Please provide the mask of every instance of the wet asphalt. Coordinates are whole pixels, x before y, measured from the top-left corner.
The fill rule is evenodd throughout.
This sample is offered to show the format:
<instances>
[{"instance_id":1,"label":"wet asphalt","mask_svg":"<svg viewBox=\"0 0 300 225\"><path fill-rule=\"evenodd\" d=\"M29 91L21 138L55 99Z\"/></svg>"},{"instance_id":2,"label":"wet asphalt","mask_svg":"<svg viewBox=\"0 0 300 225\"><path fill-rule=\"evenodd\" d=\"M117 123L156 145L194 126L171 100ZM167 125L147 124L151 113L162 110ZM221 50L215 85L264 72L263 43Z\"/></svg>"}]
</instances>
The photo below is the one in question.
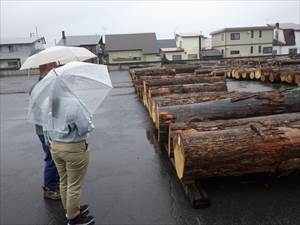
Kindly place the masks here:
<instances>
[{"instance_id":1,"label":"wet asphalt","mask_svg":"<svg viewBox=\"0 0 300 225\"><path fill-rule=\"evenodd\" d=\"M206 189L211 201L211 207L204 209L193 209L185 195L181 186L177 179L173 168L166 155L154 147L150 139L153 132L153 127L144 108L137 98L131 85L129 74L125 71L111 72L114 88L94 117L96 129L90 136L91 156L88 171L82 191L82 203L90 204L90 214L95 216L96 224L139 224L148 225L152 224L207 225L265 225L269 224L294 225L300 224L300 175L295 173L279 178L273 175L250 176L239 178L224 178L203 180L202 184ZM4 77L0 78L1 133L0 178L1 197L0 224L40 224L57 225L66 224L62 207L59 201L44 200L42 196L43 162L43 152L38 139L34 132L33 125L26 121L29 88L36 81L37 77ZM227 83L230 90L256 91L261 90L272 90L274 86L266 85L256 82L243 82L233 81Z\"/></svg>"}]
</instances>

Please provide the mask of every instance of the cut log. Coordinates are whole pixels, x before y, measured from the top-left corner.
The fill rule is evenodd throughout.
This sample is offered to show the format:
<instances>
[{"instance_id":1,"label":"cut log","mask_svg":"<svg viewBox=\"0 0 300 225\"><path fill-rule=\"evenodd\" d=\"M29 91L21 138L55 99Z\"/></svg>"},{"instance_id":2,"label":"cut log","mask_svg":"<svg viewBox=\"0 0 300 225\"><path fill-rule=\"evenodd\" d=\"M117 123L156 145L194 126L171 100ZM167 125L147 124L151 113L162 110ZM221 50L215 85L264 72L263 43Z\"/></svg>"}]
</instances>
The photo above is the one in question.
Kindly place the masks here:
<instances>
[{"instance_id":1,"label":"cut log","mask_svg":"<svg viewBox=\"0 0 300 225\"><path fill-rule=\"evenodd\" d=\"M225 92L190 92L192 93L175 94L162 96L158 96L151 99L149 105L151 106L149 107L151 117L154 123L156 122L157 116L159 112L159 107L169 106L174 105L181 105L192 104L201 102L214 100L217 99L233 96L237 92L229 92L231 93Z\"/></svg>"},{"instance_id":2,"label":"cut log","mask_svg":"<svg viewBox=\"0 0 300 225\"><path fill-rule=\"evenodd\" d=\"M202 74L210 74L212 72L212 68L202 69L204 68L198 68L200 69L196 69L194 72L195 75Z\"/></svg>"},{"instance_id":3,"label":"cut log","mask_svg":"<svg viewBox=\"0 0 300 225\"><path fill-rule=\"evenodd\" d=\"M240 118L258 116L291 112L300 112L300 88L295 88L295 89L283 91L284 92L275 91L252 93L252 95L233 98L228 98L200 103L184 105L160 107L159 109L159 113L157 113L156 126L158 129L158 135L159 141L166 142L168 137L169 126L171 122L203 121L211 120Z\"/></svg>"},{"instance_id":4,"label":"cut log","mask_svg":"<svg viewBox=\"0 0 300 225\"><path fill-rule=\"evenodd\" d=\"M286 172L291 170L300 168L300 112L293 114L287 114L268 116L256 118L210 122L197 124L194 128L177 134L174 139L174 154L176 171L179 179L186 181L202 178L221 176L238 176L246 174L259 173L269 173Z\"/></svg>"},{"instance_id":5,"label":"cut log","mask_svg":"<svg viewBox=\"0 0 300 225\"><path fill-rule=\"evenodd\" d=\"M170 64L165 66L168 68L170 68L175 69L176 73L176 74L181 73L194 73L195 70L201 68L201 65L184 64Z\"/></svg>"},{"instance_id":6,"label":"cut log","mask_svg":"<svg viewBox=\"0 0 300 225\"><path fill-rule=\"evenodd\" d=\"M255 79L255 71L251 71L249 77L251 79Z\"/></svg>"},{"instance_id":7,"label":"cut log","mask_svg":"<svg viewBox=\"0 0 300 225\"><path fill-rule=\"evenodd\" d=\"M255 79L260 80L261 76L261 68L257 68L255 72Z\"/></svg>"},{"instance_id":8,"label":"cut log","mask_svg":"<svg viewBox=\"0 0 300 225\"><path fill-rule=\"evenodd\" d=\"M280 75L279 71L274 71L274 70L270 72L269 77L269 81L273 83L276 82L280 81Z\"/></svg>"},{"instance_id":9,"label":"cut log","mask_svg":"<svg viewBox=\"0 0 300 225\"><path fill-rule=\"evenodd\" d=\"M144 83L144 89L146 89L150 87L157 86L175 85L184 84L204 83L208 83L223 82L221 81L225 82L225 78L223 77L202 76L200 76L190 75L192 76L178 77L172 77L157 79L150 80L146 80L142 83Z\"/></svg>"},{"instance_id":10,"label":"cut log","mask_svg":"<svg viewBox=\"0 0 300 225\"><path fill-rule=\"evenodd\" d=\"M227 87L225 82L217 82L215 83L204 83L192 84L174 85L166 86L150 87L148 91L148 96L145 97L146 99L147 104L151 98L157 96L167 95L168 94L197 92L204 92L227 91Z\"/></svg>"}]
</instances>

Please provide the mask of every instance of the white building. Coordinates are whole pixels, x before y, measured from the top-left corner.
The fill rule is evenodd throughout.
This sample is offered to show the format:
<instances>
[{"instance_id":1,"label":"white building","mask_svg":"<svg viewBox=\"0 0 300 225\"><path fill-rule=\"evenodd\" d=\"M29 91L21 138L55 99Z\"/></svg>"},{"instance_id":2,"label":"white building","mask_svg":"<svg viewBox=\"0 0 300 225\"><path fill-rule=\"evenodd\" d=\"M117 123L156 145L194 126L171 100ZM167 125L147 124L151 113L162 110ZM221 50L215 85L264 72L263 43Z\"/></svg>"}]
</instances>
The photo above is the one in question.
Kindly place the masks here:
<instances>
[{"instance_id":1,"label":"white building","mask_svg":"<svg viewBox=\"0 0 300 225\"><path fill-rule=\"evenodd\" d=\"M200 54L201 50L205 44L205 39L206 39L203 35L196 33L177 33L175 36L176 46L179 48L184 50L182 57L182 60L187 60L200 59Z\"/></svg>"},{"instance_id":2,"label":"white building","mask_svg":"<svg viewBox=\"0 0 300 225\"><path fill-rule=\"evenodd\" d=\"M277 55L281 55L294 54L300 53L300 24L290 23L278 23L274 24L269 24L267 25L273 28L273 54Z\"/></svg>"},{"instance_id":3,"label":"white building","mask_svg":"<svg viewBox=\"0 0 300 225\"><path fill-rule=\"evenodd\" d=\"M19 38L1 39L0 46L0 69L19 69L23 63L28 57L45 48L44 44L46 44L44 37L40 37L42 38Z\"/></svg>"},{"instance_id":4,"label":"white building","mask_svg":"<svg viewBox=\"0 0 300 225\"><path fill-rule=\"evenodd\" d=\"M220 30L215 31L211 33L212 39L212 48L220 51L224 58L239 57L244 57L263 56L272 55L273 28L267 26L254 26L250 27L240 27L224 28Z\"/></svg>"}]
</instances>

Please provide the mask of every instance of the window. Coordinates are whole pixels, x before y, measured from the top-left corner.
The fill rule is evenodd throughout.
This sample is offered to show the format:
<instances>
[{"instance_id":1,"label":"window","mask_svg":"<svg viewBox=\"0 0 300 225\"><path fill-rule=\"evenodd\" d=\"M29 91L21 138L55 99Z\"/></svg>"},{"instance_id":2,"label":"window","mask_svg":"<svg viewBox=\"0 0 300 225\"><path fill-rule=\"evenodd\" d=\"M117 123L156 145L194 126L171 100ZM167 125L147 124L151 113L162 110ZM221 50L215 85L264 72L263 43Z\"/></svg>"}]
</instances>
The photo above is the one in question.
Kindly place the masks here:
<instances>
[{"instance_id":1,"label":"window","mask_svg":"<svg viewBox=\"0 0 300 225\"><path fill-rule=\"evenodd\" d=\"M250 53L253 54L253 46L251 46L250 49Z\"/></svg>"},{"instance_id":2,"label":"window","mask_svg":"<svg viewBox=\"0 0 300 225\"><path fill-rule=\"evenodd\" d=\"M262 30L259 30L259 38L263 37L262 36Z\"/></svg>"},{"instance_id":3,"label":"window","mask_svg":"<svg viewBox=\"0 0 300 225\"><path fill-rule=\"evenodd\" d=\"M272 52L272 47L263 47L263 53L266 54L271 54Z\"/></svg>"},{"instance_id":4,"label":"window","mask_svg":"<svg viewBox=\"0 0 300 225\"><path fill-rule=\"evenodd\" d=\"M234 50L230 52L231 55L235 55L240 54L240 51L238 50Z\"/></svg>"},{"instance_id":5,"label":"window","mask_svg":"<svg viewBox=\"0 0 300 225\"><path fill-rule=\"evenodd\" d=\"M293 49L289 49L289 54L292 55L296 55L297 53L297 48L291 48Z\"/></svg>"},{"instance_id":6,"label":"window","mask_svg":"<svg viewBox=\"0 0 300 225\"><path fill-rule=\"evenodd\" d=\"M258 53L261 53L261 46L258 46Z\"/></svg>"},{"instance_id":7,"label":"window","mask_svg":"<svg viewBox=\"0 0 300 225\"><path fill-rule=\"evenodd\" d=\"M251 38L254 38L254 30L251 30Z\"/></svg>"},{"instance_id":8,"label":"window","mask_svg":"<svg viewBox=\"0 0 300 225\"><path fill-rule=\"evenodd\" d=\"M9 52L14 52L16 50L14 45L8 45Z\"/></svg>"},{"instance_id":9,"label":"window","mask_svg":"<svg viewBox=\"0 0 300 225\"><path fill-rule=\"evenodd\" d=\"M172 55L172 60L177 61L177 60L181 60L182 58L182 56L180 55Z\"/></svg>"},{"instance_id":10,"label":"window","mask_svg":"<svg viewBox=\"0 0 300 225\"><path fill-rule=\"evenodd\" d=\"M240 40L240 33L231 33L231 40Z\"/></svg>"},{"instance_id":11,"label":"window","mask_svg":"<svg viewBox=\"0 0 300 225\"><path fill-rule=\"evenodd\" d=\"M15 69L19 68L19 61L17 60L11 60L7 61L7 68L11 69Z\"/></svg>"},{"instance_id":12,"label":"window","mask_svg":"<svg viewBox=\"0 0 300 225\"><path fill-rule=\"evenodd\" d=\"M224 41L224 33L222 33L221 36L221 41Z\"/></svg>"},{"instance_id":13,"label":"window","mask_svg":"<svg viewBox=\"0 0 300 225\"><path fill-rule=\"evenodd\" d=\"M221 49L221 53L223 57L224 55L224 49Z\"/></svg>"},{"instance_id":14,"label":"window","mask_svg":"<svg viewBox=\"0 0 300 225\"><path fill-rule=\"evenodd\" d=\"M197 54L188 54L188 59L197 59L197 57L198 59Z\"/></svg>"}]
</instances>

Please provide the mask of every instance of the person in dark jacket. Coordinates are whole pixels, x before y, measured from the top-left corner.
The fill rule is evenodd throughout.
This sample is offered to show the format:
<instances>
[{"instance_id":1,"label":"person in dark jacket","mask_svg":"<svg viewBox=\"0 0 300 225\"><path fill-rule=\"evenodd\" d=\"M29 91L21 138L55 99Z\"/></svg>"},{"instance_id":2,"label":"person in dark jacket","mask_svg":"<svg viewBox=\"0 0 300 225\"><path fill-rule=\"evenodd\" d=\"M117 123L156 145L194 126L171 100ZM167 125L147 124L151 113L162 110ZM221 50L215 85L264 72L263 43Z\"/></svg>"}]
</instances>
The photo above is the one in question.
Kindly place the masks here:
<instances>
[{"instance_id":1,"label":"person in dark jacket","mask_svg":"<svg viewBox=\"0 0 300 225\"><path fill-rule=\"evenodd\" d=\"M59 200L60 198L59 185L59 175L56 167L51 155L50 149L50 145L46 139L45 138L43 130L43 127L39 125L35 125L35 130L38 137L42 145L43 150L45 154L45 158L44 159L45 163L44 170L44 176L43 195L45 199ZM48 64L44 64L39 67L40 73L39 81L33 85L31 89L32 91L36 84L46 76L50 70L57 67L57 63L50 63ZM31 94L31 91L28 93Z\"/></svg>"}]
</instances>

